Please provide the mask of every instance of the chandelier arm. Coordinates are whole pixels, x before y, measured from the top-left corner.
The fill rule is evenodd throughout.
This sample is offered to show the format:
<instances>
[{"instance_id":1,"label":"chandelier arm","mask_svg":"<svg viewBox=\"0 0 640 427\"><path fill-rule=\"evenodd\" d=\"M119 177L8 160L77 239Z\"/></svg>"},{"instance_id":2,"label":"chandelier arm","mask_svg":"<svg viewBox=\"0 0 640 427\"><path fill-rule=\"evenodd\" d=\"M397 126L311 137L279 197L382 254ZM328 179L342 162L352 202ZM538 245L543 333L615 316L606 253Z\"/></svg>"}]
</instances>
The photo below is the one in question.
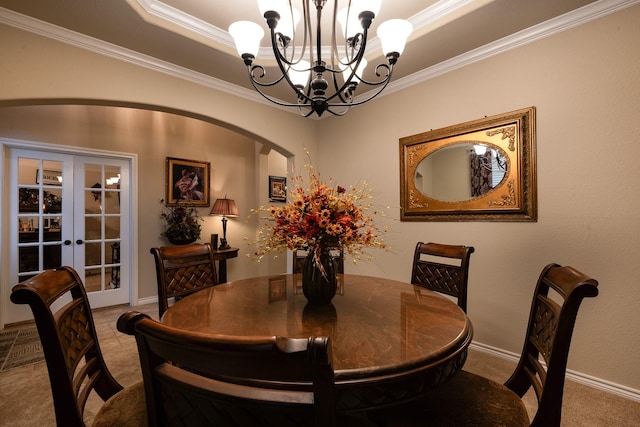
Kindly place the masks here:
<instances>
[{"instance_id":1,"label":"chandelier arm","mask_svg":"<svg viewBox=\"0 0 640 427\"><path fill-rule=\"evenodd\" d=\"M277 44L275 28L271 28L271 37L272 47L276 61L282 75L278 78L277 82L282 81L282 79L285 79L291 88L294 90L298 97L302 96L303 97L308 98L301 89L294 84L291 80L288 74L287 70L283 64L284 61L289 67L293 65L280 51L277 46ZM281 35L280 33L276 33Z\"/></svg>"},{"instance_id":2,"label":"chandelier arm","mask_svg":"<svg viewBox=\"0 0 640 427\"><path fill-rule=\"evenodd\" d=\"M339 64L341 64L341 61L339 57L336 37L337 31L336 33L337 12L338 3L337 0L334 4L333 12L333 16L331 30L331 46L330 50L331 66L330 71L334 72L334 86L335 84L335 73L336 67L335 60L337 59ZM351 3L349 0L347 8L349 10ZM339 65L337 68L340 69ZM348 17L348 11L347 14Z\"/></svg>"},{"instance_id":3,"label":"chandelier arm","mask_svg":"<svg viewBox=\"0 0 640 427\"><path fill-rule=\"evenodd\" d=\"M298 108L300 115L304 117L304 118L308 117L315 112L311 107L309 104L300 104L299 103ZM309 108L309 112L305 113L304 111L303 113L303 108Z\"/></svg>"},{"instance_id":4,"label":"chandelier arm","mask_svg":"<svg viewBox=\"0 0 640 427\"><path fill-rule=\"evenodd\" d=\"M302 107L306 106L306 104L294 103L289 103L283 102L266 94L260 90L260 86L258 85L251 78L251 82L255 90L262 96L267 100L271 102L280 106L289 107Z\"/></svg>"},{"instance_id":5,"label":"chandelier arm","mask_svg":"<svg viewBox=\"0 0 640 427\"><path fill-rule=\"evenodd\" d=\"M386 69L386 73L382 80L378 81L370 81L362 78L358 78L359 81L369 86L378 86L383 84L387 84L391 78L393 70L393 65L385 64L381 63L376 66L376 73L375 71L376 76L382 77L378 70L382 68Z\"/></svg>"},{"instance_id":6,"label":"chandelier arm","mask_svg":"<svg viewBox=\"0 0 640 427\"><path fill-rule=\"evenodd\" d=\"M316 10L316 53L317 57L316 59L318 63L322 62L321 53L322 46L321 45L321 25L322 9L323 5L321 3L317 3Z\"/></svg>"},{"instance_id":7,"label":"chandelier arm","mask_svg":"<svg viewBox=\"0 0 640 427\"><path fill-rule=\"evenodd\" d=\"M352 51L358 43L360 46L353 59L345 64L346 66L351 68L351 72L348 79L346 79L341 87L338 87L338 82L336 78L337 70L332 70L335 93L326 99L329 101L337 96L342 103L351 103L353 98L353 93L357 85L358 81L363 81L356 73L364 56L368 31L367 28L364 28L364 33L357 33L349 43L353 44L351 47ZM361 37L363 41L362 40L359 44L358 41ZM345 99L344 94L349 100ZM354 82L354 78L358 80ZM355 61L355 66L352 66Z\"/></svg>"},{"instance_id":8,"label":"chandelier arm","mask_svg":"<svg viewBox=\"0 0 640 427\"><path fill-rule=\"evenodd\" d=\"M251 82L261 87L270 87L275 85L279 83L284 77L284 75L279 77L275 80L270 82L261 82L257 79L263 78L266 74L264 67L260 65L254 65L252 66L248 66L249 77ZM255 75L255 71L260 71L260 76L256 78Z\"/></svg>"},{"instance_id":9,"label":"chandelier arm","mask_svg":"<svg viewBox=\"0 0 640 427\"><path fill-rule=\"evenodd\" d=\"M388 79L387 79L383 82L379 83L379 85L382 85L374 94L364 99L357 102L353 102L348 105L352 106L356 106L361 105L373 99L379 95L386 87L389 83L391 79L390 75ZM335 105L339 105L337 104L332 104Z\"/></svg>"}]
</instances>

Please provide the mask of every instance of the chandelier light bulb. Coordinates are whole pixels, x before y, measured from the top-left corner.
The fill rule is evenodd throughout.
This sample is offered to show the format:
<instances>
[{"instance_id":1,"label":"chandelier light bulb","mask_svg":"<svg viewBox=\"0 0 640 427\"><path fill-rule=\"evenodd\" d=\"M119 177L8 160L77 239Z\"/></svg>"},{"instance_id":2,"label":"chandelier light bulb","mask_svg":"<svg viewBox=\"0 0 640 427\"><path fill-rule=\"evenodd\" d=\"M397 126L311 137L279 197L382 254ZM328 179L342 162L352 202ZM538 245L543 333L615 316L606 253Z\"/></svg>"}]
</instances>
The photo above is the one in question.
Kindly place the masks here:
<instances>
[{"instance_id":1,"label":"chandelier light bulb","mask_svg":"<svg viewBox=\"0 0 640 427\"><path fill-rule=\"evenodd\" d=\"M359 79L361 79L365 68L367 65L367 60L363 57L357 69L355 74L357 77L357 79L354 79L356 83ZM352 67L346 67L346 68L343 72L343 77L346 82L350 76L352 71ZM343 59L343 63L346 62L346 59Z\"/></svg>"},{"instance_id":2,"label":"chandelier light bulb","mask_svg":"<svg viewBox=\"0 0 640 427\"><path fill-rule=\"evenodd\" d=\"M278 12L282 17L289 8L289 2L286 0L257 0L258 7L261 15L263 16L268 11L274 11Z\"/></svg>"},{"instance_id":3,"label":"chandelier light bulb","mask_svg":"<svg viewBox=\"0 0 640 427\"><path fill-rule=\"evenodd\" d=\"M309 79L310 71L310 62L302 60L296 65L291 67L288 72L289 77L293 84L302 88L306 86Z\"/></svg>"},{"instance_id":4,"label":"chandelier light bulb","mask_svg":"<svg viewBox=\"0 0 640 427\"><path fill-rule=\"evenodd\" d=\"M286 36L290 39L293 39L295 34L295 30L301 18L301 15L298 9L293 8L284 12L279 12L280 16L280 20L278 22L277 31Z\"/></svg>"},{"instance_id":5,"label":"chandelier light bulb","mask_svg":"<svg viewBox=\"0 0 640 427\"><path fill-rule=\"evenodd\" d=\"M383 52L385 56L396 51L398 55L401 55L405 47L407 39L413 30L412 24L408 21L400 19L391 19L380 24L377 30L377 34L381 42Z\"/></svg>"},{"instance_id":6,"label":"chandelier light bulb","mask_svg":"<svg viewBox=\"0 0 640 427\"><path fill-rule=\"evenodd\" d=\"M252 55L256 57L259 51L260 46L260 42L264 36L264 31L261 26L253 22L247 21L238 21L231 24L229 28L229 33L233 38L239 55L248 54Z\"/></svg>"},{"instance_id":7,"label":"chandelier light bulb","mask_svg":"<svg viewBox=\"0 0 640 427\"><path fill-rule=\"evenodd\" d=\"M361 12L366 11L371 11L376 17L378 14L381 6L382 0L351 0L351 12L357 17Z\"/></svg>"},{"instance_id":8,"label":"chandelier light bulb","mask_svg":"<svg viewBox=\"0 0 640 427\"><path fill-rule=\"evenodd\" d=\"M487 150L488 147L486 145L482 145L478 144L473 146L476 155L481 156L485 154Z\"/></svg>"}]
</instances>

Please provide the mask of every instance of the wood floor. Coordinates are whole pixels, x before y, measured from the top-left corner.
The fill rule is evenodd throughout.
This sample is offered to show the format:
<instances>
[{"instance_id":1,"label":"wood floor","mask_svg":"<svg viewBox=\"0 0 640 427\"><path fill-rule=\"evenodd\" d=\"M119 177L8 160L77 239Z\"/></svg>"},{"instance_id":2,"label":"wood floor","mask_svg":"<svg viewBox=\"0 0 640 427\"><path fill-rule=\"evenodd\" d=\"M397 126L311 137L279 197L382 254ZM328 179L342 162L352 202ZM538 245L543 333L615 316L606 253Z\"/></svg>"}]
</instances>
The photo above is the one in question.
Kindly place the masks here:
<instances>
[{"instance_id":1,"label":"wood floor","mask_svg":"<svg viewBox=\"0 0 640 427\"><path fill-rule=\"evenodd\" d=\"M55 418L45 362L16 368L0 373L0 427L47 427L55 425ZM604 427L608 426L623 427L640 427L640 403L569 381L565 387L562 427ZM116 320L122 313L132 308L127 306L119 306L111 308L95 310L94 317L101 347L107 364L115 377L125 386L133 384L141 379L135 339L116 331ZM515 366L514 362L471 349L464 369L486 376L500 382L505 381ZM96 411L103 402L96 396L91 396L85 412L87 425L90 425ZM135 310L146 313L156 319L158 315L157 304L135 307ZM531 415L535 410L535 399L531 392L524 398Z\"/></svg>"}]
</instances>

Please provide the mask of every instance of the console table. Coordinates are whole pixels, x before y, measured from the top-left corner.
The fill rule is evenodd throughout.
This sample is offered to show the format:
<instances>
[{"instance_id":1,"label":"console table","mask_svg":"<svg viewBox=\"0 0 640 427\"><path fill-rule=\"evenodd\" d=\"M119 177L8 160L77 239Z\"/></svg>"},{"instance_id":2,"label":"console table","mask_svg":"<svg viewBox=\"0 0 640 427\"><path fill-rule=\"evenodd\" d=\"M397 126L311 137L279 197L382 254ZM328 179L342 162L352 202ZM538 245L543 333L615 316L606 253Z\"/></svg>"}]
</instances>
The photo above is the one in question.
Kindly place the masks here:
<instances>
[{"instance_id":1,"label":"console table","mask_svg":"<svg viewBox=\"0 0 640 427\"><path fill-rule=\"evenodd\" d=\"M238 255L239 248L229 248L227 249L220 249L222 250L215 249L212 251L214 260L219 261L218 272L219 278L218 283L227 283L227 267L226 263L227 259L237 257Z\"/></svg>"}]
</instances>

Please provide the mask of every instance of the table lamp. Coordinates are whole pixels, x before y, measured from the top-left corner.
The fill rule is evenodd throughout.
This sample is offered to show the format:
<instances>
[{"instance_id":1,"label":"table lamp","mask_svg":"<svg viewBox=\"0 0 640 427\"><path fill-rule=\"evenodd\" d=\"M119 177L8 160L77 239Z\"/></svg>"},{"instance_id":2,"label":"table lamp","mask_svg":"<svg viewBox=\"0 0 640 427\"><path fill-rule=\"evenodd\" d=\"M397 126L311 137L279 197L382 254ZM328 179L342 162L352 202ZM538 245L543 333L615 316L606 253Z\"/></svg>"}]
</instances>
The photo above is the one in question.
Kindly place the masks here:
<instances>
[{"instance_id":1,"label":"table lamp","mask_svg":"<svg viewBox=\"0 0 640 427\"><path fill-rule=\"evenodd\" d=\"M226 237L226 229L227 217L236 217L239 215L237 207L233 199L228 199L225 194L225 198L219 199L216 200L211 210L210 215L215 216L222 216L223 236L220 242L219 250L229 249L230 247L228 244Z\"/></svg>"}]
</instances>

